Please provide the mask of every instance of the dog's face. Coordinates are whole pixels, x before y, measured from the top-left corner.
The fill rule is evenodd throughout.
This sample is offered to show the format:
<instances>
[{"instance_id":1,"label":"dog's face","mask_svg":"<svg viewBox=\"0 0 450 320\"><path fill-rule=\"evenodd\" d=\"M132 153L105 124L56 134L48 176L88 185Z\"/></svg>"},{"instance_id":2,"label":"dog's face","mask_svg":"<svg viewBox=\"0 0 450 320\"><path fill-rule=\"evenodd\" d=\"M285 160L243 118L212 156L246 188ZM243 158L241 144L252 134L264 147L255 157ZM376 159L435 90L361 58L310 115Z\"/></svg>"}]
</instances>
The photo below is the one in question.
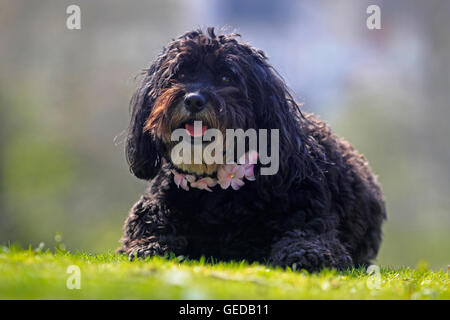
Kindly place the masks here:
<instances>
[{"instance_id":1,"label":"dog's face","mask_svg":"<svg viewBox=\"0 0 450 320\"><path fill-rule=\"evenodd\" d=\"M196 134L194 132L194 121L201 121L202 126L201 135L208 129L212 128L220 130L225 135L225 129L244 129L255 126L253 114L253 107L248 95L248 90L242 68L244 63L247 63L247 70L251 68L252 61L243 61L240 45L235 41L223 41L207 35L200 34L187 39L180 39L171 44L170 48L158 69L159 86L153 92L155 100L153 108L145 124L144 130L161 139L169 155L176 142L171 140L171 133L178 128L185 129L193 138ZM204 164L182 163L176 165L183 170L192 173L210 175L216 171L220 164Z\"/></svg>"},{"instance_id":2,"label":"dog's face","mask_svg":"<svg viewBox=\"0 0 450 320\"><path fill-rule=\"evenodd\" d=\"M145 71L145 77L140 88L136 92L131 103L133 111L127 145L127 154L131 169L136 176L147 179L155 174L163 158L170 160L170 153L176 142L171 140L172 132L177 129L184 129L192 136L203 135L206 130L212 128L220 130L224 135L226 129L281 129L281 144L286 143L287 132L294 124L298 107L293 100L283 82L272 69L263 52L236 40L236 34L216 36L213 28L209 28L207 34L197 31L190 32L171 42L149 69ZM199 174L213 174L219 167L215 164L196 164L184 163L178 166L181 170ZM194 121L202 121L200 133L194 130Z\"/></svg>"}]
</instances>

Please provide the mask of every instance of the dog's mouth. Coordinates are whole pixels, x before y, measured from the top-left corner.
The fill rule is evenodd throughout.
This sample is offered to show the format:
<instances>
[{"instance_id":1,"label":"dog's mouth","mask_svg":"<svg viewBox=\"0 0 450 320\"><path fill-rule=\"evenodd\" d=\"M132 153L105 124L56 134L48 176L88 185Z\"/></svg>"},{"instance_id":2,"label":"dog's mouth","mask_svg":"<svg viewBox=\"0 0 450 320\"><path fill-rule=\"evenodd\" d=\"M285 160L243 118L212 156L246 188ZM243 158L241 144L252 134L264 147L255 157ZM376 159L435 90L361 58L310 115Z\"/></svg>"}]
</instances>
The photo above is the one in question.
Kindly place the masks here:
<instances>
[{"instance_id":1,"label":"dog's mouth","mask_svg":"<svg viewBox=\"0 0 450 320\"><path fill-rule=\"evenodd\" d=\"M178 152L172 153L173 149L177 143L172 141L170 143L169 150L170 160L173 166L182 172L186 172L191 174L195 174L200 176L207 175L212 175L217 171L220 166L220 162L216 163L206 164L203 158L204 152L209 144L224 143L216 137L209 137L211 138L204 137L208 129L215 129L216 125L210 125L213 123L214 119L207 121L203 118L197 117L194 118L189 118L181 120L176 126L177 130L184 130L190 139L185 140L183 136L182 138L183 148L188 148L190 156L186 159ZM198 164L192 155L195 157L196 150L201 150L202 159ZM213 148L210 154L214 157L217 151Z\"/></svg>"},{"instance_id":2,"label":"dog's mouth","mask_svg":"<svg viewBox=\"0 0 450 320\"><path fill-rule=\"evenodd\" d=\"M180 124L179 128L181 128L185 129L188 134L192 137L202 137L205 133L210 127L205 121L198 119L191 119L189 120L184 122Z\"/></svg>"},{"instance_id":3,"label":"dog's mouth","mask_svg":"<svg viewBox=\"0 0 450 320\"><path fill-rule=\"evenodd\" d=\"M200 137L204 135L206 131L209 127L208 126L204 124L199 121L199 123L201 123L201 125L196 125L193 120L185 123L184 122L184 127L188 133L191 137Z\"/></svg>"}]
</instances>

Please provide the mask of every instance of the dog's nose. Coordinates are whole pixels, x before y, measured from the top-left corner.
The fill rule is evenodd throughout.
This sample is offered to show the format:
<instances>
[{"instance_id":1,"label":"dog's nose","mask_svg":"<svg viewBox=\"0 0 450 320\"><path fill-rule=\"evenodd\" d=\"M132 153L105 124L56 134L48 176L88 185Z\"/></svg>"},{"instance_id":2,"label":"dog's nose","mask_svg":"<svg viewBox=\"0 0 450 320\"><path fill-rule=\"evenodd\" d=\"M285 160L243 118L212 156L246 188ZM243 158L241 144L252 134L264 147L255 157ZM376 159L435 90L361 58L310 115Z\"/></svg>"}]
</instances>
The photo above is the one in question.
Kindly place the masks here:
<instances>
[{"instance_id":1,"label":"dog's nose","mask_svg":"<svg viewBox=\"0 0 450 320\"><path fill-rule=\"evenodd\" d=\"M186 109L193 113L201 111L204 107L206 103L206 99L205 98L202 94L198 93L190 93L185 96L184 102Z\"/></svg>"}]
</instances>

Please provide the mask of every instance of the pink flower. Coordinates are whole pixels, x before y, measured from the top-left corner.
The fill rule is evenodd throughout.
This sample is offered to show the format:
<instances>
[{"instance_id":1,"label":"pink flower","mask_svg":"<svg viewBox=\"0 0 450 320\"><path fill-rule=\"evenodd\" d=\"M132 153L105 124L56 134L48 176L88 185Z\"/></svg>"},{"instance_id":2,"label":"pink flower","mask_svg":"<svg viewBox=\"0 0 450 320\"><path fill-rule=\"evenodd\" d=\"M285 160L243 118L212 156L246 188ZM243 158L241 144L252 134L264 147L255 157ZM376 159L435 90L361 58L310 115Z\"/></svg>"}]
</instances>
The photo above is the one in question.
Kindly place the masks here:
<instances>
[{"instance_id":1,"label":"pink flower","mask_svg":"<svg viewBox=\"0 0 450 320\"><path fill-rule=\"evenodd\" d=\"M244 155L239 159L239 163L244 169L244 174L246 179L251 181L255 181L256 179L254 175L254 164L256 164L258 159L258 154L255 150L250 150L249 152Z\"/></svg>"},{"instance_id":2,"label":"pink flower","mask_svg":"<svg viewBox=\"0 0 450 320\"><path fill-rule=\"evenodd\" d=\"M207 190L207 191L211 192L213 191L209 188L214 186L217 185L217 180L209 177L205 177L193 182L191 182L191 187L203 190Z\"/></svg>"},{"instance_id":3,"label":"pink flower","mask_svg":"<svg viewBox=\"0 0 450 320\"><path fill-rule=\"evenodd\" d=\"M242 180L245 174L244 168L236 164L230 164L224 165L219 169L217 176L218 176L218 182L223 189L227 189L230 185L235 190L237 190L245 184Z\"/></svg>"},{"instance_id":4,"label":"pink flower","mask_svg":"<svg viewBox=\"0 0 450 320\"><path fill-rule=\"evenodd\" d=\"M227 189L230 185L235 191L245 185L243 179L245 178L250 181L255 181L256 179L254 173L254 166L258 160L258 153L252 149L239 159L239 164L230 164L221 166L217 174L217 179L209 177L204 177L197 180L196 176L178 172L175 170L170 171L174 174L174 182L178 188L181 188L187 191L189 190L189 183L192 188L196 188L201 190L205 190L212 192L211 188L219 184L222 189Z\"/></svg>"},{"instance_id":5,"label":"pink flower","mask_svg":"<svg viewBox=\"0 0 450 320\"><path fill-rule=\"evenodd\" d=\"M191 182L191 184L196 181L194 176L176 172L175 170L171 170L174 175L174 182L177 186L178 188L182 187L181 188L187 191L189 190L188 183L189 182Z\"/></svg>"}]
</instances>

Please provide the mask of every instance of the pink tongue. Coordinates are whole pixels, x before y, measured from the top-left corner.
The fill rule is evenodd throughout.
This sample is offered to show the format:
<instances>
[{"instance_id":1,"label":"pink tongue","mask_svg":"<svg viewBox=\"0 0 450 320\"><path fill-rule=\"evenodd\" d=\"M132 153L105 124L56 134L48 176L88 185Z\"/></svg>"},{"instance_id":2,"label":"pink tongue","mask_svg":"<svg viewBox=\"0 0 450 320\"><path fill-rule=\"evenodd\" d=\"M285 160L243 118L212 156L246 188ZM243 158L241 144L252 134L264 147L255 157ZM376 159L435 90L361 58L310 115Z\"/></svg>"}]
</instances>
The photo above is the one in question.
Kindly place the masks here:
<instances>
[{"instance_id":1,"label":"pink tongue","mask_svg":"<svg viewBox=\"0 0 450 320\"><path fill-rule=\"evenodd\" d=\"M206 131L208 127L204 125L202 127L200 132L194 132L194 126L195 125L186 123L185 126L185 128L188 132L190 136L195 137L199 137L203 136Z\"/></svg>"}]
</instances>

